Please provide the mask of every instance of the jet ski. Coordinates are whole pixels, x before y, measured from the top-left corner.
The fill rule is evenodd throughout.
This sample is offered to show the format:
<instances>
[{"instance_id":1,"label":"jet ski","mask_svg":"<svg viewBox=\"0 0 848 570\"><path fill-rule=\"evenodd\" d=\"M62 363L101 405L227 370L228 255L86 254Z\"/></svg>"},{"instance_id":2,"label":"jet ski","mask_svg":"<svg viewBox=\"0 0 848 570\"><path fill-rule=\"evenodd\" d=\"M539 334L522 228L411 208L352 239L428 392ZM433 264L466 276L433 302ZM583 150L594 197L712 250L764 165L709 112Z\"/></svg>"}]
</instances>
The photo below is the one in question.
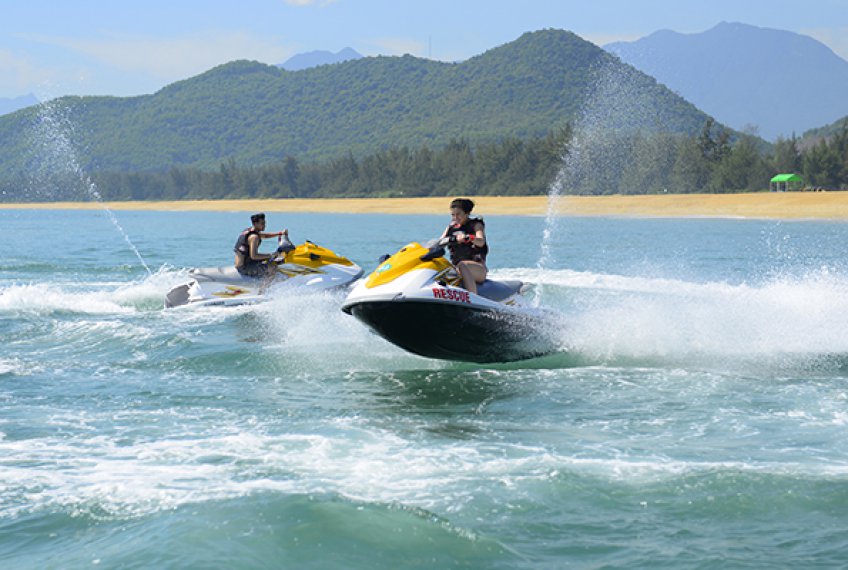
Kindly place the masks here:
<instances>
[{"instance_id":1,"label":"jet ski","mask_svg":"<svg viewBox=\"0 0 848 570\"><path fill-rule=\"evenodd\" d=\"M363 269L348 259L309 241L296 246L282 239L272 262L275 271L267 277L249 277L241 275L234 266L191 269L191 280L172 289L165 295L165 308L192 306L230 306L256 303L266 300L268 292L283 287L295 287L313 291L341 288L355 282L363 273Z\"/></svg>"},{"instance_id":2,"label":"jet ski","mask_svg":"<svg viewBox=\"0 0 848 570\"><path fill-rule=\"evenodd\" d=\"M533 358L554 352L558 349L550 315L530 305L523 296L527 288L521 281L505 281L488 279L479 285L476 295L461 287L461 278L457 270L444 256L444 248L452 238L444 238L429 249L413 241L385 260L369 275L352 289L343 304L342 310L360 320L378 335L407 351L430 358L483 363L507 362Z\"/></svg>"}]
</instances>

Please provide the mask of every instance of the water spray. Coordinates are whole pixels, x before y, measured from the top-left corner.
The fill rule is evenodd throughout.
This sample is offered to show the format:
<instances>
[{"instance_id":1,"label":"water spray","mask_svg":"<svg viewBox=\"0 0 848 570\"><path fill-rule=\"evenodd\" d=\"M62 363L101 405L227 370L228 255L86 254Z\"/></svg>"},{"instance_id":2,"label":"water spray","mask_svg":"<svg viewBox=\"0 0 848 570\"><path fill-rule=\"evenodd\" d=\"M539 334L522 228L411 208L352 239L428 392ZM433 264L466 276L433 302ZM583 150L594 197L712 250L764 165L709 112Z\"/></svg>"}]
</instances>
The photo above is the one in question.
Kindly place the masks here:
<instances>
[{"instance_id":1,"label":"water spray","mask_svg":"<svg viewBox=\"0 0 848 570\"><path fill-rule=\"evenodd\" d=\"M122 236L124 240L149 275L154 275L140 252L118 221L113 211L106 206L96 185L80 164L73 140L73 124L66 114L67 109L61 107L57 100L40 103L36 133L36 141L44 153L40 158L48 176L63 175L70 175L72 179L81 184L88 197L100 205L107 217Z\"/></svg>"},{"instance_id":2,"label":"water spray","mask_svg":"<svg viewBox=\"0 0 848 570\"><path fill-rule=\"evenodd\" d=\"M572 136L563 150L561 166L549 188L547 210L542 238L540 255L537 267L542 273L556 267L552 245L559 226L559 202L563 194L587 195L622 194L633 190L624 185L625 173L632 173L638 165L660 163L657 149L645 143L641 133L667 130L662 126L664 113L646 84L633 69L607 60L603 60L594 70L591 85L584 98L584 104L575 122ZM541 287L534 302L539 303L542 291Z\"/></svg>"}]
</instances>

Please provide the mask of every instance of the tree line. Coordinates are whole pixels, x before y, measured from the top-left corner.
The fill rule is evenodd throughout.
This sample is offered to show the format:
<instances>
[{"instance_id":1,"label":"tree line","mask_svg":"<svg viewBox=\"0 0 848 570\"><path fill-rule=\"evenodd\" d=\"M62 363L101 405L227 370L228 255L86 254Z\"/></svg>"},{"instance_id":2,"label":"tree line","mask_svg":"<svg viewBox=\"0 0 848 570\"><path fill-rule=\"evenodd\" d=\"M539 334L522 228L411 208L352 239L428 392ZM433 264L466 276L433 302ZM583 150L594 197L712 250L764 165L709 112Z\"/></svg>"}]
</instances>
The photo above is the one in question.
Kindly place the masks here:
<instances>
[{"instance_id":1,"label":"tree line","mask_svg":"<svg viewBox=\"0 0 848 570\"><path fill-rule=\"evenodd\" d=\"M93 187L104 200L163 200L261 198L398 197L469 195L546 195L555 179L562 185L561 193L585 195L670 193L721 193L765 191L775 173L794 172L802 174L808 187L848 190L848 120L835 135L804 147L796 136L768 145L752 134L734 134L708 120L696 136L634 132L581 134L570 125L534 139L508 138L474 147L465 139L456 139L440 148L396 146L357 158L352 154L317 162L302 162L290 156L263 166L241 166L231 159L213 170L176 166L160 172L96 172L80 179L80 172L53 173L38 180L8 181L0 194L3 201L90 200Z\"/></svg>"}]
</instances>

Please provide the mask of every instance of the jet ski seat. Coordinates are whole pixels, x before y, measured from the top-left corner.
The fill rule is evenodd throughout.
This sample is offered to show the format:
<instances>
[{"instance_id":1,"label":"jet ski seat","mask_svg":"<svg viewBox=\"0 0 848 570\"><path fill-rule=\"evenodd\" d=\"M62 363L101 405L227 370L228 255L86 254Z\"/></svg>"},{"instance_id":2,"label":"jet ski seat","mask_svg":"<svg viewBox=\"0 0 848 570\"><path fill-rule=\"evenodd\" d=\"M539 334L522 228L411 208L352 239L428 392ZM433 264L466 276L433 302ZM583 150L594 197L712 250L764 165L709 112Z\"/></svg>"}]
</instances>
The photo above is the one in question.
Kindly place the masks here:
<instances>
[{"instance_id":1,"label":"jet ski seat","mask_svg":"<svg viewBox=\"0 0 848 570\"><path fill-rule=\"evenodd\" d=\"M257 278L242 276L234 266L228 266L226 267L213 267L192 269L189 274L198 281L213 281L236 282L243 282L247 280L259 279Z\"/></svg>"},{"instance_id":2,"label":"jet ski seat","mask_svg":"<svg viewBox=\"0 0 848 570\"><path fill-rule=\"evenodd\" d=\"M500 302L520 292L523 286L523 282L518 280L512 280L496 281L487 279L478 285L478 294L495 302Z\"/></svg>"}]
</instances>

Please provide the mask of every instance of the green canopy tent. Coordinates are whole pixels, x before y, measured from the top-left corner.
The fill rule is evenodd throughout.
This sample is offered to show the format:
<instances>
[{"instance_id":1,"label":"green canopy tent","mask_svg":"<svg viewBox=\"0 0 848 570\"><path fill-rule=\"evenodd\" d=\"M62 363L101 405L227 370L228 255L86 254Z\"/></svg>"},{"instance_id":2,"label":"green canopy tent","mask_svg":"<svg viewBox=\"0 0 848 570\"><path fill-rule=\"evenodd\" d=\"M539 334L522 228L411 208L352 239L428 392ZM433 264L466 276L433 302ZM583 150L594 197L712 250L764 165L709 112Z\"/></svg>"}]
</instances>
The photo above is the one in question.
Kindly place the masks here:
<instances>
[{"instance_id":1,"label":"green canopy tent","mask_svg":"<svg viewBox=\"0 0 848 570\"><path fill-rule=\"evenodd\" d=\"M783 174L778 174L773 177L770 182L771 191L796 191L802 189L804 185L803 179L800 175L792 173L785 173Z\"/></svg>"}]
</instances>

